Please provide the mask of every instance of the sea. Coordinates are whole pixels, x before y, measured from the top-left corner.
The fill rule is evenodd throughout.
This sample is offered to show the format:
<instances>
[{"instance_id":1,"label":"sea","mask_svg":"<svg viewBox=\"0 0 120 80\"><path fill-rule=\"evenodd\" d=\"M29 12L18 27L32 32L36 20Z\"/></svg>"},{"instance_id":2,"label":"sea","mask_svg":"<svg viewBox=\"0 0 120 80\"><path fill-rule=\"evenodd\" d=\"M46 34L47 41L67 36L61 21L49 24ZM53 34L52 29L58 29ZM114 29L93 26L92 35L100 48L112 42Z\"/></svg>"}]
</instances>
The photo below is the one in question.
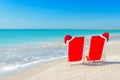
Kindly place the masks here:
<instances>
[{"instance_id":1,"label":"sea","mask_svg":"<svg viewBox=\"0 0 120 80\"><path fill-rule=\"evenodd\" d=\"M35 66L44 64L49 62L50 61L56 60L58 59L67 57L67 47L64 43L64 39L65 35L70 35L75 37L76 36L85 36L87 42L89 42L90 37L94 35L100 35L105 32L109 32L110 34L110 38L109 42L114 43L112 42L120 41L120 30L114 29L115 30L99 29L100 30L96 29L0 29L0 77L4 77L7 76L23 71L27 69ZM87 44L86 46L88 46Z\"/></svg>"}]
</instances>

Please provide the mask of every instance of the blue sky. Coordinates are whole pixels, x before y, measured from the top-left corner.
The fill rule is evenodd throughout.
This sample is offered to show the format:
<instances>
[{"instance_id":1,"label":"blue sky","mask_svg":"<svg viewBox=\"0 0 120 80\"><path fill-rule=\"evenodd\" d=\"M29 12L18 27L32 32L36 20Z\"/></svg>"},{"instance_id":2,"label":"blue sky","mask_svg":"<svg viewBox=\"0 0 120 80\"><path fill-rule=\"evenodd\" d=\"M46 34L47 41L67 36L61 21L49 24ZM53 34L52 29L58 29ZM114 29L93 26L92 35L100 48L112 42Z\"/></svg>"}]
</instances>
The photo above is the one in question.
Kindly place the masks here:
<instances>
[{"instance_id":1,"label":"blue sky","mask_svg":"<svg viewBox=\"0 0 120 80\"><path fill-rule=\"evenodd\" d=\"M40 29L52 29L50 28L57 29L66 29L64 28L70 29L74 29L87 28L85 29L92 28L120 28L120 1L118 0L0 0L0 27L1 29L12 28L17 29L22 28L31 29L29 28Z\"/></svg>"}]
</instances>

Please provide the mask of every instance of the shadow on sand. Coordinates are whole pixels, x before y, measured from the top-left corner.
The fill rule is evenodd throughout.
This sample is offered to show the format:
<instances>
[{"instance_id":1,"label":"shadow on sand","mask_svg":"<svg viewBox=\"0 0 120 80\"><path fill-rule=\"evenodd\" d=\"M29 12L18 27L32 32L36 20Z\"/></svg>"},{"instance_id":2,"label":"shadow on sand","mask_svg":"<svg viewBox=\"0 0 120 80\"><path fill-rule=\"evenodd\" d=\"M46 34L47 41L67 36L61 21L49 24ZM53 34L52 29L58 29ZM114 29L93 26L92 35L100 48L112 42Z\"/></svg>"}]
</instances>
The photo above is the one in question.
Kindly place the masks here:
<instances>
[{"instance_id":1,"label":"shadow on sand","mask_svg":"<svg viewBox=\"0 0 120 80\"><path fill-rule=\"evenodd\" d=\"M90 62L87 63L83 63L83 65L92 66L102 66L114 64L120 64L120 62L107 62L99 61L95 61L97 62L92 62L88 63Z\"/></svg>"},{"instance_id":2,"label":"shadow on sand","mask_svg":"<svg viewBox=\"0 0 120 80\"><path fill-rule=\"evenodd\" d=\"M84 65L87 66L102 66L109 65L120 64L120 62L108 62L100 61L96 61L94 62L87 62L80 64L81 63L75 64L71 64L71 66L73 66Z\"/></svg>"}]
</instances>

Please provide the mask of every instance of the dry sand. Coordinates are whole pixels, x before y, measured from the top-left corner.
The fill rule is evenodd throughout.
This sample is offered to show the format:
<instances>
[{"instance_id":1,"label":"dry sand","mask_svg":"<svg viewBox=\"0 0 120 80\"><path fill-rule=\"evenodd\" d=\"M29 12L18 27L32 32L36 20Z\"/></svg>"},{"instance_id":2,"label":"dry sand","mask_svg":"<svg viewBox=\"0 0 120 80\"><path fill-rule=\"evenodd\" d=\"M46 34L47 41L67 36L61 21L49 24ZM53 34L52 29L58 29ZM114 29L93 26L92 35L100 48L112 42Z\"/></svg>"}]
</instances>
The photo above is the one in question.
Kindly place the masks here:
<instances>
[{"instance_id":1,"label":"dry sand","mask_svg":"<svg viewBox=\"0 0 120 80\"><path fill-rule=\"evenodd\" d=\"M17 74L3 79L2 77L0 80L119 80L120 78L120 41L115 43L109 44L107 45L105 50L106 56L106 63L104 64L99 63L93 64L82 64L82 62L77 63L77 64L72 65L66 61L68 60L66 59L62 59L50 62L50 63L42 65L43 66L39 66L28 70Z\"/></svg>"}]
</instances>

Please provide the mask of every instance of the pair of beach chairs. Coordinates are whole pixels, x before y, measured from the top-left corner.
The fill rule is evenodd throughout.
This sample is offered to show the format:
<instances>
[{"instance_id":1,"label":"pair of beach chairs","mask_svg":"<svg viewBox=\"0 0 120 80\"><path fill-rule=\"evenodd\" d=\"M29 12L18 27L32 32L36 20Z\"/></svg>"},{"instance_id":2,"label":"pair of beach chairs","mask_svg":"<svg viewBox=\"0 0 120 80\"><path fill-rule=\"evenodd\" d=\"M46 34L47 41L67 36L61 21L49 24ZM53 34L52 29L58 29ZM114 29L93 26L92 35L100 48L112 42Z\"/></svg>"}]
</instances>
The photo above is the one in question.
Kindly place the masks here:
<instances>
[{"instance_id":1,"label":"pair of beach chairs","mask_svg":"<svg viewBox=\"0 0 120 80\"><path fill-rule=\"evenodd\" d=\"M107 32L103 33L102 35L98 36L91 36L89 50L88 49L88 53L87 55L83 55L84 47L85 37L73 37L69 35L66 35L64 39L64 43L68 45L68 61L71 62L81 61L83 58L83 63L86 61L90 62L101 61L105 61L105 57L104 55L106 54L103 54L103 50L105 46L105 44L109 39L109 33Z\"/></svg>"}]
</instances>

